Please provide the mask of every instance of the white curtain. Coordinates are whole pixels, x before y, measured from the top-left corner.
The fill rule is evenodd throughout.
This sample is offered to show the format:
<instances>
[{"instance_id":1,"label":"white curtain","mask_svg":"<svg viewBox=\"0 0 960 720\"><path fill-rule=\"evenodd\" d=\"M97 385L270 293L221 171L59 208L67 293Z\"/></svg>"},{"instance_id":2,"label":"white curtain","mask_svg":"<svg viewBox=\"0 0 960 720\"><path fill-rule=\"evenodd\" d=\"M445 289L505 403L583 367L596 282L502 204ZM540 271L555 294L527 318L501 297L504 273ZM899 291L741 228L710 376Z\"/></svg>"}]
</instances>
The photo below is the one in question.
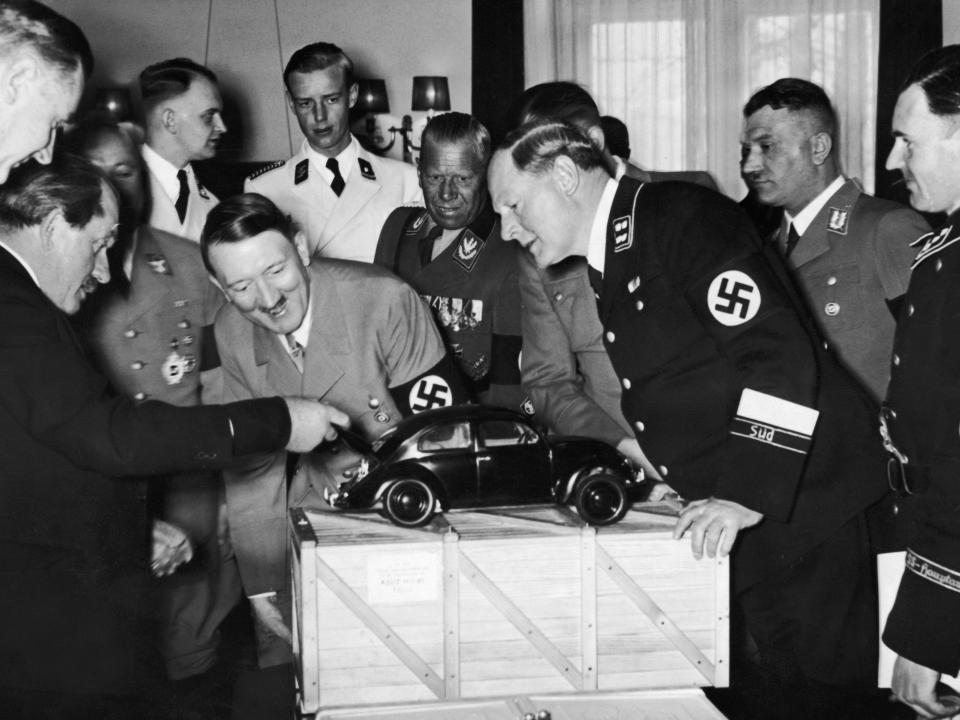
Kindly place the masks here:
<instances>
[{"instance_id":1,"label":"white curtain","mask_svg":"<svg viewBox=\"0 0 960 720\"><path fill-rule=\"evenodd\" d=\"M806 78L824 87L836 107L840 121L839 154L845 174L858 178L868 191L873 189L879 12L879 0L524 0L526 85L552 80L572 80L586 87L595 97L602 113L620 117L629 127L633 161L646 168L661 170L704 169L712 173L726 194L738 199L746 192L739 178L739 143L743 105L753 92L783 76Z\"/></svg>"}]
</instances>

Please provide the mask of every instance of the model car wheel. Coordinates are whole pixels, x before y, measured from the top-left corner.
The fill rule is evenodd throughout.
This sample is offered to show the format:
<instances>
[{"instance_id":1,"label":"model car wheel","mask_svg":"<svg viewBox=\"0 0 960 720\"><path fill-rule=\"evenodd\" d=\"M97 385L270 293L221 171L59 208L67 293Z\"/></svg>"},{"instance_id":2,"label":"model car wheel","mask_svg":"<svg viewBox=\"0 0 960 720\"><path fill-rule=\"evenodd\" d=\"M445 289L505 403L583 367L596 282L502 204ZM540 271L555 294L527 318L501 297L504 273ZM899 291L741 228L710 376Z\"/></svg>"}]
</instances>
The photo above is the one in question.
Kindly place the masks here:
<instances>
[{"instance_id":1,"label":"model car wheel","mask_svg":"<svg viewBox=\"0 0 960 720\"><path fill-rule=\"evenodd\" d=\"M432 518L436 501L434 493L428 485L422 481L411 479L404 479L393 482L387 489L384 495L383 505L385 514L395 524L406 527L417 527L425 524Z\"/></svg>"},{"instance_id":2,"label":"model car wheel","mask_svg":"<svg viewBox=\"0 0 960 720\"><path fill-rule=\"evenodd\" d=\"M590 525L606 525L614 523L623 518L629 507L626 492L619 478L603 471L593 473L580 482L575 493L574 500L575 507L582 518Z\"/></svg>"}]
</instances>

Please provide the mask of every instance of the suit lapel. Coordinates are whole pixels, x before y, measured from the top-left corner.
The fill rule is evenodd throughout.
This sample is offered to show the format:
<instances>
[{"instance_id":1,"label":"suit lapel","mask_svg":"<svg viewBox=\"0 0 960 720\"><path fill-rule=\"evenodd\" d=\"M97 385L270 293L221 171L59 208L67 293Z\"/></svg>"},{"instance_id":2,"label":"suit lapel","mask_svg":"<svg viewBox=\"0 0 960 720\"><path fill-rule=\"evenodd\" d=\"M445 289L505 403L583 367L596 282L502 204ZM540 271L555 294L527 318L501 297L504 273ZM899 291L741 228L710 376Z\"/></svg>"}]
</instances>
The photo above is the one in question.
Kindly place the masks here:
<instances>
[{"instance_id":1,"label":"suit lapel","mask_svg":"<svg viewBox=\"0 0 960 720\"><path fill-rule=\"evenodd\" d=\"M277 335L259 326L254 326L253 333L254 355L262 386L264 390L263 395L277 394L287 396L298 396L302 394L302 376L287 353L283 348Z\"/></svg>"},{"instance_id":2,"label":"suit lapel","mask_svg":"<svg viewBox=\"0 0 960 720\"><path fill-rule=\"evenodd\" d=\"M344 367L351 362L360 362L355 358L351 358L351 347L348 329L344 320L345 314L349 311L342 306L335 291L336 283L323 269L321 264L315 262L309 269L311 275L312 317L310 335L306 351L303 384L304 394L309 397L324 397L345 373Z\"/></svg>"},{"instance_id":3,"label":"suit lapel","mask_svg":"<svg viewBox=\"0 0 960 720\"><path fill-rule=\"evenodd\" d=\"M849 222L853 207L860 193L859 187L853 181L847 180L845 184L830 198L805 231L788 259L789 264L795 268L803 265L830 251L834 243L841 241L848 231Z\"/></svg>"}]
</instances>

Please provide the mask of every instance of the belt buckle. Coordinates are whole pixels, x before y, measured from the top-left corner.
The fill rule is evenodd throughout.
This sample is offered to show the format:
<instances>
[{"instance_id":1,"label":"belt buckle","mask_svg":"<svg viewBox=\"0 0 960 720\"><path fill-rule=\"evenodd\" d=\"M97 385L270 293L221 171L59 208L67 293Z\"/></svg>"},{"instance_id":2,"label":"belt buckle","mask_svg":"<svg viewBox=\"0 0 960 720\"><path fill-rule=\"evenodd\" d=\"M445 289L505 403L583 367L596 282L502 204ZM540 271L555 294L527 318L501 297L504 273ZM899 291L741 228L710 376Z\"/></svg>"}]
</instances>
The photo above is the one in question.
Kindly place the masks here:
<instances>
[{"instance_id":1,"label":"belt buckle","mask_svg":"<svg viewBox=\"0 0 960 720\"><path fill-rule=\"evenodd\" d=\"M894 492L902 496L908 496L914 494L909 486L905 469L905 464L898 458L894 456L889 456L887 466L887 478L890 489Z\"/></svg>"}]
</instances>

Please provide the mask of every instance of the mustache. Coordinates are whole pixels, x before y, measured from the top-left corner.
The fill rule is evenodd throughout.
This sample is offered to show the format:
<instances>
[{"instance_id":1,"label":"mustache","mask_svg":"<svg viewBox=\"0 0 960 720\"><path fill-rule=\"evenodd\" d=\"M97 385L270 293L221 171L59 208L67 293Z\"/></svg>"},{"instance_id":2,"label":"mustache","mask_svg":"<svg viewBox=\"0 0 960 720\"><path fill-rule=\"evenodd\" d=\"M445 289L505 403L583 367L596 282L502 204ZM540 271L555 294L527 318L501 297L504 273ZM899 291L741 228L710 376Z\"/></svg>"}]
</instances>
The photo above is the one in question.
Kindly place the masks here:
<instances>
[{"instance_id":1,"label":"mustache","mask_svg":"<svg viewBox=\"0 0 960 720\"><path fill-rule=\"evenodd\" d=\"M268 307L261 305L257 307L259 311L266 314L271 314L286 307L288 300L287 295L282 295L273 306Z\"/></svg>"}]
</instances>

